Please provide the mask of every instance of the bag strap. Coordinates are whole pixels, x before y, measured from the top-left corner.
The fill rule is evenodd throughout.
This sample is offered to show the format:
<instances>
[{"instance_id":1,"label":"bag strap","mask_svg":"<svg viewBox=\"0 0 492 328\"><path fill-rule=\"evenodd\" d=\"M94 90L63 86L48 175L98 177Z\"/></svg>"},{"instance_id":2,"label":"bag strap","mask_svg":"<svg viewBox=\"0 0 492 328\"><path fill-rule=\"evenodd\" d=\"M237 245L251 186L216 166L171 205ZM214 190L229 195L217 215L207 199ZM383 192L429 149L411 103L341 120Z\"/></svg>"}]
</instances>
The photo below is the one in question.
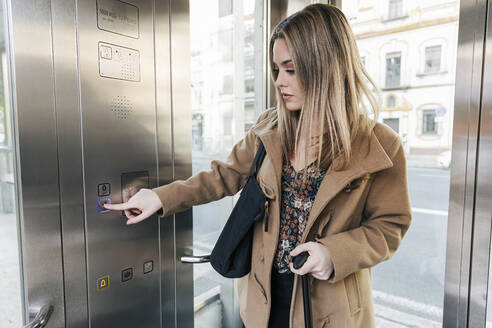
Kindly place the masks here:
<instances>
[{"instance_id":1,"label":"bag strap","mask_svg":"<svg viewBox=\"0 0 492 328\"><path fill-rule=\"evenodd\" d=\"M258 149L257 151L251 167L250 170L249 176L254 176L256 179L256 176L258 169L261 165L266 153L266 151L263 144L261 140L260 139L260 144Z\"/></svg>"}]
</instances>

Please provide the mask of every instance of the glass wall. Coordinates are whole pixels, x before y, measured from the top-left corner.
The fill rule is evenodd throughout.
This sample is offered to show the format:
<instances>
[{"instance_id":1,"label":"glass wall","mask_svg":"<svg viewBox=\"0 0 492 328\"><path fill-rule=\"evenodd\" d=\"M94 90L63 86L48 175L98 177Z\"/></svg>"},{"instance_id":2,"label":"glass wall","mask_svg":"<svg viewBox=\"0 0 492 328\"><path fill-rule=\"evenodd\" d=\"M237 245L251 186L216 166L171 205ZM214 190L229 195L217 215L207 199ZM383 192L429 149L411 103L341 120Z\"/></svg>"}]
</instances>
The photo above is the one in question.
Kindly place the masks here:
<instances>
[{"instance_id":1,"label":"glass wall","mask_svg":"<svg viewBox=\"0 0 492 328\"><path fill-rule=\"evenodd\" d=\"M7 328L17 328L22 326L23 321L22 315L20 261L18 235L18 222L13 166L13 147L11 123L12 115L10 100L8 57L6 50L6 39L7 35L4 2L0 4L0 94L0 251L0 326Z\"/></svg>"},{"instance_id":2,"label":"glass wall","mask_svg":"<svg viewBox=\"0 0 492 328\"><path fill-rule=\"evenodd\" d=\"M255 71L255 60L262 60L261 56L254 57L264 49L257 49L257 44L261 44L261 27L255 27L255 0L190 0L191 78L193 165L193 174L210 169L211 160L225 160L235 143L239 141L256 121L263 108L255 108L255 79L263 79L263 72ZM223 278L217 274L209 264L194 265L195 327L232 327L238 324L237 305L234 305L234 286L232 280ZM193 221L194 255L200 255L210 253L234 205L234 197L226 197L220 201L193 207Z\"/></svg>"},{"instance_id":3,"label":"glass wall","mask_svg":"<svg viewBox=\"0 0 492 328\"><path fill-rule=\"evenodd\" d=\"M459 0L412 1L408 0L391 1L342 0L342 9L348 18L357 39L359 51L367 70L382 91L382 107L379 120L393 129L400 135L406 151L413 222L400 248L390 260L373 267L373 291L377 327L441 327L443 310L447 223L450 182L450 163L451 159L456 56L458 34Z\"/></svg>"}]
</instances>

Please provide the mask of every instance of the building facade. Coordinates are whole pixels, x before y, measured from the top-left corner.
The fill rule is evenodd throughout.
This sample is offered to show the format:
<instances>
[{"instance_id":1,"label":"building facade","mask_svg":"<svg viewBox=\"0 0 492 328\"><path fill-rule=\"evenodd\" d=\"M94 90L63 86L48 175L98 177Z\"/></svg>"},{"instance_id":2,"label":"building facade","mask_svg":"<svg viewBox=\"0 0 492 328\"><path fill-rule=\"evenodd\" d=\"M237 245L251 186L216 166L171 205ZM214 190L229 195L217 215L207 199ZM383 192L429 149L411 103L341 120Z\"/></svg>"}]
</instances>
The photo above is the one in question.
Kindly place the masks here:
<instances>
[{"instance_id":1,"label":"building facade","mask_svg":"<svg viewBox=\"0 0 492 328\"><path fill-rule=\"evenodd\" d=\"M433 0L419 1L387 0L381 1L359 0L346 0L342 2L344 12L349 20L356 38L362 60L368 72L382 92L382 106L379 120L393 128L401 137L410 162L414 159L427 160L427 164L435 163L439 154L451 149L452 139L455 73L458 29L459 2L454 0Z\"/></svg>"}]
</instances>

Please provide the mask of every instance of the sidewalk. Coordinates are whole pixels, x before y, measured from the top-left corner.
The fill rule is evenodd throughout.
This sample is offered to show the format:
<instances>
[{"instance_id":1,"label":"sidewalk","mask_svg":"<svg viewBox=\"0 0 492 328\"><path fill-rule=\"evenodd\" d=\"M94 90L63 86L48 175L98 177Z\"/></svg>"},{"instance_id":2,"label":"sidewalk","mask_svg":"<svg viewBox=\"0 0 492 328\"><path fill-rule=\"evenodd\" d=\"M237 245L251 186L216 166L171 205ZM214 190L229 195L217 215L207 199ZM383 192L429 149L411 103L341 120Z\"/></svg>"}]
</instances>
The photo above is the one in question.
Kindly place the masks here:
<instances>
[{"instance_id":1,"label":"sidewalk","mask_svg":"<svg viewBox=\"0 0 492 328\"><path fill-rule=\"evenodd\" d=\"M438 162L438 157L435 155L406 155L407 165L407 167L428 168L440 168L440 166Z\"/></svg>"}]
</instances>

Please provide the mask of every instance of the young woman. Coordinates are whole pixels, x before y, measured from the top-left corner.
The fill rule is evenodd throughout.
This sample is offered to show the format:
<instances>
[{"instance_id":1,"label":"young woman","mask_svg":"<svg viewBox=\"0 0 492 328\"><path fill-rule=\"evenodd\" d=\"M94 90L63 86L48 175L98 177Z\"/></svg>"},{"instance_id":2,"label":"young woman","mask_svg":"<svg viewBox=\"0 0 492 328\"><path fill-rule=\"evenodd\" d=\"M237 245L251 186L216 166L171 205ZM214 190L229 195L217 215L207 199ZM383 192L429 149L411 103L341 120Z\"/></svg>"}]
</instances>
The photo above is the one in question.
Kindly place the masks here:
<instances>
[{"instance_id":1,"label":"young woman","mask_svg":"<svg viewBox=\"0 0 492 328\"><path fill-rule=\"evenodd\" d=\"M408 195L404 152L398 135L389 128L376 122L378 107L376 100L367 84L377 90L361 62L355 41L348 22L340 10L331 5L313 4L285 19L275 28L270 41L270 64L276 89L277 107L265 111L243 139L234 146L226 161L212 161L210 171L203 171L184 181L178 181L152 190L142 189L126 203L107 207L116 210L124 210L130 224L137 223L157 211L164 216L237 193L245 184L252 161L261 140L265 146L267 154L258 172L258 182L269 200L270 216L268 230L263 229L263 221L255 225L251 271L240 291L242 318L246 327L304 327L302 296L298 275L309 274L314 327L375 327L371 291L371 267L391 257L398 247L412 220ZM293 268L290 257L307 250L311 256L298 271Z\"/></svg>"}]
</instances>

